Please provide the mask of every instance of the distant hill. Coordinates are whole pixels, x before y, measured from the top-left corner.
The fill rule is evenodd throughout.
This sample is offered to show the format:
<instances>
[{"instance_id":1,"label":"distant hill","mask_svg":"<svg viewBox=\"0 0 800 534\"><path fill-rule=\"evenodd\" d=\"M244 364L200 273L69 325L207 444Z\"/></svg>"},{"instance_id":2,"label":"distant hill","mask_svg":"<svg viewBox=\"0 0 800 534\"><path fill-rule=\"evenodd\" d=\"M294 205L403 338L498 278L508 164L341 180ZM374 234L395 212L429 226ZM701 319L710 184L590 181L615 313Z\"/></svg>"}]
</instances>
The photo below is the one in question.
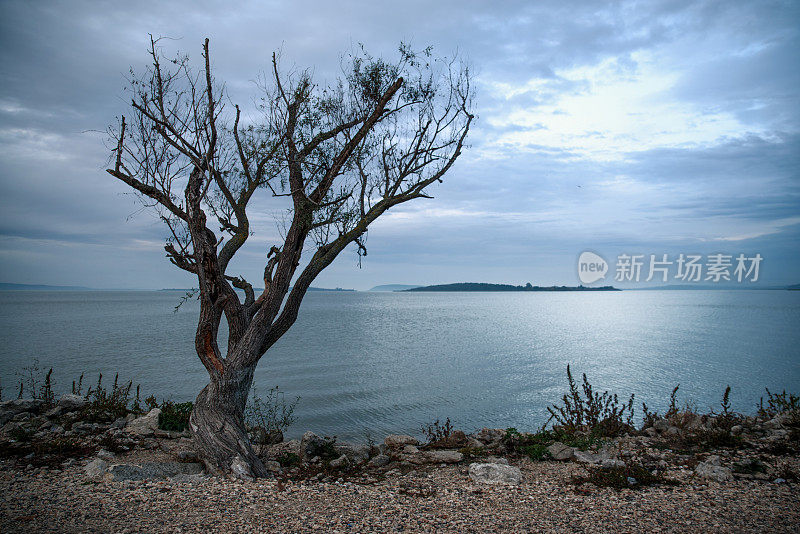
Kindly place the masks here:
<instances>
[{"instance_id":1,"label":"distant hill","mask_svg":"<svg viewBox=\"0 0 800 534\"><path fill-rule=\"evenodd\" d=\"M403 291L412 289L420 287L419 285L395 284L386 284L384 285L378 285L368 290L369 291L384 292L399 291Z\"/></svg>"},{"instance_id":2,"label":"distant hill","mask_svg":"<svg viewBox=\"0 0 800 534\"><path fill-rule=\"evenodd\" d=\"M793 284L795 285L790 285L785 288L788 290L800 290L800 284Z\"/></svg>"},{"instance_id":3,"label":"distant hill","mask_svg":"<svg viewBox=\"0 0 800 534\"><path fill-rule=\"evenodd\" d=\"M81 291L90 290L91 288L79 286L58 286L38 284L26 284L4 283L0 283L0 290L34 291Z\"/></svg>"},{"instance_id":4,"label":"distant hill","mask_svg":"<svg viewBox=\"0 0 800 534\"><path fill-rule=\"evenodd\" d=\"M587 287L585 286L534 286L530 284L523 286L518 286L506 284L478 283L455 283L449 284L425 286L404 290L415 292L419 291L438 292L541 292L546 291L550 292L559 291L621 291L613 286Z\"/></svg>"}]
</instances>

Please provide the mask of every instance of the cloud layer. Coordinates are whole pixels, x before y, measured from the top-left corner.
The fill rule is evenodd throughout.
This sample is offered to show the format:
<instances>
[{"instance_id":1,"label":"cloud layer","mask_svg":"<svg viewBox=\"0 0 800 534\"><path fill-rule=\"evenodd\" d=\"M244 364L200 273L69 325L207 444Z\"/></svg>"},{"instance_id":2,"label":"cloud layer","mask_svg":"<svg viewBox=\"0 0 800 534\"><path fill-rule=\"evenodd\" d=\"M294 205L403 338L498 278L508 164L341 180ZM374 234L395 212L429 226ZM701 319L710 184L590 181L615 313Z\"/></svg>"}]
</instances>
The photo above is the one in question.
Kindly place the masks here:
<instances>
[{"instance_id":1,"label":"cloud layer","mask_svg":"<svg viewBox=\"0 0 800 534\"><path fill-rule=\"evenodd\" d=\"M233 7L213 2L130 2L120 6L92 2L40 3L6 1L0 4L0 277L2 281L117 287L189 286L192 282L162 258L163 229L138 207L126 189L103 172L108 154L97 132L126 110L125 73L143 67L148 34L168 36L167 51L183 50L198 59L202 38L210 36L217 78L225 81L233 99L246 107L258 91L253 82L276 48L290 64L313 68L318 80L329 80L338 73L339 56L360 41L376 54L393 54L400 40L469 58L477 73L479 119L469 149L431 199L398 208L373 227L368 238L369 255L359 271L353 253L344 253L316 284L366 288L379 283L436 283L460 281L576 283L575 259L586 248L612 256L621 253L762 253L765 283L800 282L800 64L800 6L794 2L566 2L405 2L400 5L372 2L252 2ZM279 233L273 220L280 207L267 197L259 199L256 234L233 268L257 281L264 253Z\"/></svg>"}]
</instances>

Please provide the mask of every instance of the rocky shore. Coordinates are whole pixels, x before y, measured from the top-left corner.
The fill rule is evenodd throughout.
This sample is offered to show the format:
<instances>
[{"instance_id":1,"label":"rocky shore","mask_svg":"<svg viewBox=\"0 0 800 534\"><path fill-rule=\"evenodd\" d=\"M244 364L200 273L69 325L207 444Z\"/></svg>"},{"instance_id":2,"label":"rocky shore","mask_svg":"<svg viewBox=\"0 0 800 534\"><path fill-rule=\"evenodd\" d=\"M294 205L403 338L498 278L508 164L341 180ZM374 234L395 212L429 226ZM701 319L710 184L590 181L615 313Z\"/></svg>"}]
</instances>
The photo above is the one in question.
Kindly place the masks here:
<instances>
[{"instance_id":1,"label":"rocky shore","mask_svg":"<svg viewBox=\"0 0 800 534\"><path fill-rule=\"evenodd\" d=\"M86 398L67 394L53 404L28 399L0 402L0 531L5 532L261 532L449 532L600 531L633 532L761 531L796 532L800 523L800 455L798 451L798 415L795 410L739 418L720 435L720 416L674 413L609 439L553 432L530 434L508 429L483 429L469 434L447 428L424 443L409 435L389 435L381 443L351 444L305 432L301 439L285 441L274 433L256 436L261 455L275 478L264 480L230 480L205 474L188 433L159 430L159 410L104 421L102 416L84 421Z\"/></svg>"}]
</instances>

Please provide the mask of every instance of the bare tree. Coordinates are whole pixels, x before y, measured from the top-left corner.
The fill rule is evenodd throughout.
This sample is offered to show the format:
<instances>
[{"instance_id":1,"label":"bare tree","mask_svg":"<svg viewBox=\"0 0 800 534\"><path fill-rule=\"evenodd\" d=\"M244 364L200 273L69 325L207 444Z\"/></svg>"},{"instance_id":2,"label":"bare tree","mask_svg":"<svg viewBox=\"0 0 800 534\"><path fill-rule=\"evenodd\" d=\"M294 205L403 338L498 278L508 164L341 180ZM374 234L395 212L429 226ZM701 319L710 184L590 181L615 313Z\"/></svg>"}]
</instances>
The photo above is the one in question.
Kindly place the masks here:
<instances>
[{"instance_id":1,"label":"bare tree","mask_svg":"<svg viewBox=\"0 0 800 534\"><path fill-rule=\"evenodd\" d=\"M335 83L318 87L308 71L283 74L274 53L270 73L262 78L257 118L245 126L239 106L232 104L212 74L208 38L203 45L203 67L195 71L186 55L167 59L152 36L149 53L152 64L142 76L130 75L131 113L109 128L111 157L108 173L131 186L164 223L169 232L165 250L172 264L198 277L200 309L194 347L211 380L199 394L191 418L191 428L205 463L210 470L239 477L267 477L267 472L250 445L242 419L255 368L261 357L295 322L302 299L313 280L352 242L360 255L366 254L365 237L369 225L393 206L418 198L429 198L426 188L443 177L461 154L473 117L469 70L459 62L432 57L430 48L417 54L401 44L397 61L392 63L370 56L361 47L343 60L342 75ZM265 252L264 291L257 296L250 282L227 272L231 261L252 234L247 206L259 189L286 200L289 210L282 241ZM224 355L217 340L223 314L230 334ZM311 255L300 268L303 251Z\"/></svg>"}]
</instances>

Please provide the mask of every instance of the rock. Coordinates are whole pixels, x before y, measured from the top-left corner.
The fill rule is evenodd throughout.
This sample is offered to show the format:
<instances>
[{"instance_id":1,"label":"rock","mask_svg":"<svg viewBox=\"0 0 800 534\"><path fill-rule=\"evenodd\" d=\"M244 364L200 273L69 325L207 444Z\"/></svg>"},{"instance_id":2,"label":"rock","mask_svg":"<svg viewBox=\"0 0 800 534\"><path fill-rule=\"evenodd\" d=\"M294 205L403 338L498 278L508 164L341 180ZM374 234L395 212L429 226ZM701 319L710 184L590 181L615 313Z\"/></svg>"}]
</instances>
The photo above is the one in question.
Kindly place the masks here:
<instances>
[{"instance_id":1,"label":"rock","mask_svg":"<svg viewBox=\"0 0 800 534\"><path fill-rule=\"evenodd\" d=\"M282 473L282 467L280 463L276 461L270 460L271 461L266 461L265 460L264 465L268 471L272 472L277 474Z\"/></svg>"},{"instance_id":2,"label":"rock","mask_svg":"<svg viewBox=\"0 0 800 534\"><path fill-rule=\"evenodd\" d=\"M4 425L18 415L22 413L26 413L38 411L38 410L43 403L40 401L32 399L16 399L7 401L0 402L0 425Z\"/></svg>"},{"instance_id":3,"label":"rock","mask_svg":"<svg viewBox=\"0 0 800 534\"><path fill-rule=\"evenodd\" d=\"M463 460L463 454L454 450L442 449L444 450L437 450L419 451L415 453L409 453L401 452L397 457L400 461L415 465L442 463L457 463Z\"/></svg>"},{"instance_id":4,"label":"rock","mask_svg":"<svg viewBox=\"0 0 800 534\"><path fill-rule=\"evenodd\" d=\"M196 452L189 450L185 450L178 452L177 456L179 461L183 463L195 463L199 462L199 458Z\"/></svg>"},{"instance_id":5,"label":"rock","mask_svg":"<svg viewBox=\"0 0 800 534\"><path fill-rule=\"evenodd\" d=\"M331 468L336 469L341 469L345 468L349 466L350 462L349 458L343 454L338 459L332 460L329 464Z\"/></svg>"},{"instance_id":6,"label":"rock","mask_svg":"<svg viewBox=\"0 0 800 534\"><path fill-rule=\"evenodd\" d=\"M505 458L493 456L489 456L485 458L483 463L492 463L505 465L509 465L509 461Z\"/></svg>"},{"instance_id":7,"label":"rock","mask_svg":"<svg viewBox=\"0 0 800 534\"><path fill-rule=\"evenodd\" d=\"M592 453L588 451L574 450L573 456L576 461L580 463L594 464L598 464L602 459L599 455Z\"/></svg>"},{"instance_id":8,"label":"rock","mask_svg":"<svg viewBox=\"0 0 800 534\"><path fill-rule=\"evenodd\" d=\"M269 446L268 449L268 456L271 458L279 458L288 454L294 454L300 457L300 452L301 444L299 440L295 439Z\"/></svg>"},{"instance_id":9,"label":"rock","mask_svg":"<svg viewBox=\"0 0 800 534\"><path fill-rule=\"evenodd\" d=\"M565 461L570 459L574 456L575 449L560 442L556 442L546 448L554 460Z\"/></svg>"},{"instance_id":10,"label":"rock","mask_svg":"<svg viewBox=\"0 0 800 534\"><path fill-rule=\"evenodd\" d=\"M88 402L85 397L79 395L71 394L64 394L58 401L57 405L67 412L71 411L75 411L80 409L85 406Z\"/></svg>"},{"instance_id":11,"label":"rock","mask_svg":"<svg viewBox=\"0 0 800 534\"><path fill-rule=\"evenodd\" d=\"M379 454L374 457L368 461L367 466L371 468L375 468L382 467L389 464L391 460L387 455Z\"/></svg>"},{"instance_id":12,"label":"rock","mask_svg":"<svg viewBox=\"0 0 800 534\"><path fill-rule=\"evenodd\" d=\"M627 482L629 486L633 486L637 484L638 482L636 478L632 477L627 477Z\"/></svg>"},{"instance_id":13,"label":"rock","mask_svg":"<svg viewBox=\"0 0 800 534\"><path fill-rule=\"evenodd\" d=\"M669 424L666 420L660 419L656 420L653 424L653 428L658 432L663 432L667 431L670 425Z\"/></svg>"},{"instance_id":14,"label":"rock","mask_svg":"<svg viewBox=\"0 0 800 534\"><path fill-rule=\"evenodd\" d=\"M680 431L678 427L674 426L670 426L665 432L666 435L669 436L675 437L680 435Z\"/></svg>"},{"instance_id":15,"label":"rock","mask_svg":"<svg viewBox=\"0 0 800 534\"><path fill-rule=\"evenodd\" d=\"M320 456L323 449L327 442L326 440L310 431L306 431L303 435L300 444L300 457L307 460L317 456Z\"/></svg>"},{"instance_id":16,"label":"rock","mask_svg":"<svg viewBox=\"0 0 800 534\"><path fill-rule=\"evenodd\" d=\"M110 460L114 458L116 456L112 452L102 449L101 450L97 452L97 457L103 460Z\"/></svg>"},{"instance_id":17,"label":"rock","mask_svg":"<svg viewBox=\"0 0 800 534\"><path fill-rule=\"evenodd\" d=\"M432 451L426 451L424 455L430 463L457 463L463 460L463 454L457 451L451 450L434 450Z\"/></svg>"},{"instance_id":18,"label":"rock","mask_svg":"<svg viewBox=\"0 0 800 534\"><path fill-rule=\"evenodd\" d=\"M743 426L741 425L734 425L731 429L730 431L732 435L737 436L742 434L743 430Z\"/></svg>"},{"instance_id":19,"label":"rock","mask_svg":"<svg viewBox=\"0 0 800 534\"><path fill-rule=\"evenodd\" d=\"M72 425L71 430L78 434L87 434L92 432L95 430L95 426L93 423L83 422L77 422Z\"/></svg>"},{"instance_id":20,"label":"rock","mask_svg":"<svg viewBox=\"0 0 800 534\"><path fill-rule=\"evenodd\" d=\"M479 483L490 484L498 484L517 485L521 482L522 474L519 468L502 464L486 463L472 463L469 467L469 475L472 480Z\"/></svg>"},{"instance_id":21,"label":"rock","mask_svg":"<svg viewBox=\"0 0 800 534\"><path fill-rule=\"evenodd\" d=\"M403 448L406 445L413 445L415 446L419 444L418 440L410 436L406 435L389 435L384 439L384 443L388 448L397 449Z\"/></svg>"},{"instance_id":22,"label":"rock","mask_svg":"<svg viewBox=\"0 0 800 534\"><path fill-rule=\"evenodd\" d=\"M406 454L415 454L419 452L419 450L416 446L412 445L407 445L403 447L403 451L402 452Z\"/></svg>"},{"instance_id":23,"label":"rock","mask_svg":"<svg viewBox=\"0 0 800 534\"><path fill-rule=\"evenodd\" d=\"M776 478L773 482L773 483L778 484L784 483L787 481L783 478Z\"/></svg>"},{"instance_id":24,"label":"rock","mask_svg":"<svg viewBox=\"0 0 800 534\"><path fill-rule=\"evenodd\" d=\"M121 464L112 466L108 468L109 478L114 481L133 480L143 480L171 478L180 475L192 475L201 474L203 471L202 465L198 463L160 462L149 462L140 464ZM241 458L237 457L234 463ZM232 471L234 471L234 465L232 465ZM246 471L249 472L249 466Z\"/></svg>"},{"instance_id":25,"label":"rock","mask_svg":"<svg viewBox=\"0 0 800 534\"><path fill-rule=\"evenodd\" d=\"M484 443L473 437L469 436L468 438L467 436L467 447L475 449L484 447Z\"/></svg>"},{"instance_id":26,"label":"rock","mask_svg":"<svg viewBox=\"0 0 800 534\"><path fill-rule=\"evenodd\" d=\"M708 462L700 462L695 469L695 474L703 479L719 482L724 482L732 479L733 475L730 468L725 467Z\"/></svg>"},{"instance_id":27,"label":"rock","mask_svg":"<svg viewBox=\"0 0 800 534\"><path fill-rule=\"evenodd\" d=\"M122 417L121 417L112 422L110 426L111 429L122 429L126 426L128 422L126 418Z\"/></svg>"},{"instance_id":28,"label":"rock","mask_svg":"<svg viewBox=\"0 0 800 534\"><path fill-rule=\"evenodd\" d=\"M370 457L370 447L367 445L357 445L344 442L342 443L336 443L334 446L334 450L340 455L346 455L351 463L356 465L364 463L368 461Z\"/></svg>"},{"instance_id":29,"label":"rock","mask_svg":"<svg viewBox=\"0 0 800 534\"><path fill-rule=\"evenodd\" d=\"M468 446L468 441L467 437L463 431L457 430L451 433L448 437L439 439L430 444L431 447L440 448L462 448Z\"/></svg>"},{"instance_id":30,"label":"rock","mask_svg":"<svg viewBox=\"0 0 800 534\"><path fill-rule=\"evenodd\" d=\"M49 418L56 418L60 416L61 416L64 411L64 409L60 406L56 406L45 412L45 414L44 415Z\"/></svg>"},{"instance_id":31,"label":"rock","mask_svg":"<svg viewBox=\"0 0 800 534\"><path fill-rule=\"evenodd\" d=\"M475 438L483 443L488 446L494 446L500 443L506 435L506 431L502 429L496 429L482 428L475 436Z\"/></svg>"},{"instance_id":32,"label":"rock","mask_svg":"<svg viewBox=\"0 0 800 534\"><path fill-rule=\"evenodd\" d=\"M84 467L84 471L87 476L91 478L99 478L103 476L106 472L108 467L108 463L101 458L95 458Z\"/></svg>"},{"instance_id":33,"label":"rock","mask_svg":"<svg viewBox=\"0 0 800 534\"><path fill-rule=\"evenodd\" d=\"M624 468L626 464L622 461L617 459L608 458L600 459L600 466L604 468Z\"/></svg>"},{"instance_id":34,"label":"rock","mask_svg":"<svg viewBox=\"0 0 800 534\"><path fill-rule=\"evenodd\" d=\"M140 436L148 436L153 435L158 428L158 421L161 410L158 408L154 408L144 416L136 418L128 422L128 423L124 430L129 433Z\"/></svg>"},{"instance_id":35,"label":"rock","mask_svg":"<svg viewBox=\"0 0 800 534\"><path fill-rule=\"evenodd\" d=\"M659 434L658 433L653 427L649 427L644 430L644 432L650 437L655 437Z\"/></svg>"},{"instance_id":36,"label":"rock","mask_svg":"<svg viewBox=\"0 0 800 534\"><path fill-rule=\"evenodd\" d=\"M283 442L284 438L283 433L279 430L273 430L268 432L262 427L256 427L250 431L250 439L252 443L264 445L271 445Z\"/></svg>"}]
</instances>

